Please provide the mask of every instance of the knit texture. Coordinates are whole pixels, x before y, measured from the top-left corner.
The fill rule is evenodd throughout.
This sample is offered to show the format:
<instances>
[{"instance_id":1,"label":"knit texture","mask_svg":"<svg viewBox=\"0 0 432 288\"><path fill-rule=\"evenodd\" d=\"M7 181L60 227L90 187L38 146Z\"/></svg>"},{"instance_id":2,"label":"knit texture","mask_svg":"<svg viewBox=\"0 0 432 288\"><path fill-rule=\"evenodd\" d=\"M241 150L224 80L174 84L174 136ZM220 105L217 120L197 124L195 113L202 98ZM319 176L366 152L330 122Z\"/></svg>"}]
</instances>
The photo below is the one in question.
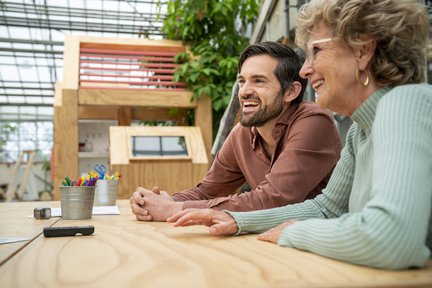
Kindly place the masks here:
<instances>
[{"instance_id":1,"label":"knit texture","mask_svg":"<svg viewBox=\"0 0 432 288\"><path fill-rule=\"evenodd\" d=\"M353 124L348 132L345 146L340 159L323 194L302 203L272 209L241 213L230 212L237 222L240 232L260 233L291 219L299 219L300 221L285 228L279 239L279 245L310 251L328 257L356 264L388 269L399 269L424 266L431 254L432 246L432 218L431 214L432 198L432 86L427 84L413 84L389 88L382 88L369 97L352 115Z\"/></svg>"}]
</instances>

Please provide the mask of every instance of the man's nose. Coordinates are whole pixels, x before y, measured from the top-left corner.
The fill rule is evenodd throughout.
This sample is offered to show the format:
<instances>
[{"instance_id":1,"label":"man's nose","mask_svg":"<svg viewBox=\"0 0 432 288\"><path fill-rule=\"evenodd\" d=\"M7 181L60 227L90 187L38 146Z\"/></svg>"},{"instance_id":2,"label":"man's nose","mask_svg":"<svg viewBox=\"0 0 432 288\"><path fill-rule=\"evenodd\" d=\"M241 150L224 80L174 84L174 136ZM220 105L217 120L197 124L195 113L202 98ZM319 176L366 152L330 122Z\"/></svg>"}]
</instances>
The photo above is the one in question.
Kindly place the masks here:
<instances>
[{"instance_id":1,"label":"man's nose","mask_svg":"<svg viewBox=\"0 0 432 288\"><path fill-rule=\"evenodd\" d=\"M254 92L254 91L251 86L246 83L241 87L240 88L239 93L240 91L240 96L248 96L253 94Z\"/></svg>"}]
</instances>

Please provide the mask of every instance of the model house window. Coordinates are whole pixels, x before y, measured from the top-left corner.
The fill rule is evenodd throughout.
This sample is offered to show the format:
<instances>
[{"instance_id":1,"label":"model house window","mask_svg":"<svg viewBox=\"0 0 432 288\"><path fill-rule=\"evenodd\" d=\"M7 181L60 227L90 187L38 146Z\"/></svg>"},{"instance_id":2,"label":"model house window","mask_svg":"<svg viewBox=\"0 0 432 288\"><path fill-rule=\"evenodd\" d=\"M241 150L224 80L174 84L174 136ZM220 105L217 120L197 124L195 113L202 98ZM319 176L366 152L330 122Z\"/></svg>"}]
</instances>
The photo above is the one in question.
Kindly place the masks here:
<instances>
[{"instance_id":1,"label":"model house window","mask_svg":"<svg viewBox=\"0 0 432 288\"><path fill-rule=\"evenodd\" d=\"M188 155L186 147L185 136L132 136L132 155L135 156L186 156Z\"/></svg>"},{"instance_id":2,"label":"model house window","mask_svg":"<svg viewBox=\"0 0 432 288\"><path fill-rule=\"evenodd\" d=\"M110 163L113 165L127 165L131 161L190 161L194 164L207 164L208 160L202 135L199 127L185 126L162 127L144 126L110 126Z\"/></svg>"}]
</instances>

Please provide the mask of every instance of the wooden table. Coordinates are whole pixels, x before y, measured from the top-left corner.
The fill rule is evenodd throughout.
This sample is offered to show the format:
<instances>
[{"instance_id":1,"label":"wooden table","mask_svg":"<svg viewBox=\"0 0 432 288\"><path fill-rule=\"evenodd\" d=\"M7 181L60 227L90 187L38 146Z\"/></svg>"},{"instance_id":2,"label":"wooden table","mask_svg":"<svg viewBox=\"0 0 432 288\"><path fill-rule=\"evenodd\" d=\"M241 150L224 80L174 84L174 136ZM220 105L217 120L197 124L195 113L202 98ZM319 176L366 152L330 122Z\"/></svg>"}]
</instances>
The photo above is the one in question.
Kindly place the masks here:
<instances>
[{"instance_id":1,"label":"wooden table","mask_svg":"<svg viewBox=\"0 0 432 288\"><path fill-rule=\"evenodd\" d=\"M33 240L41 235L44 227L53 225L56 222L60 220L60 218L53 218L45 220L39 220L26 217L33 214L33 209L38 206L47 207L59 207L60 203L58 202L9 202L0 204L0 238L25 238L29 240L0 245L0 265L1 265L22 249Z\"/></svg>"},{"instance_id":2,"label":"wooden table","mask_svg":"<svg viewBox=\"0 0 432 288\"><path fill-rule=\"evenodd\" d=\"M175 228L170 224L164 223L136 221L132 214L127 200L121 200L117 202L122 215L93 216L91 220L60 220L56 223L32 219L28 229L20 229L27 235L38 233L36 237L0 266L0 287L179 287L350 287L432 287L432 260L425 269L408 270L396 272L372 269L348 264L294 249L283 248L273 244L256 240L256 235L247 235L232 237L214 237L208 235L207 228L200 226L181 228ZM50 226L95 225L95 232L94 236L86 236L47 238L40 234L42 226ZM0 204L2 231L3 225L10 226L5 218L4 208L20 204ZM9 218L12 224L29 221L26 217L31 209L23 213L16 213L20 220ZM35 207L36 203L22 203L22 207ZM59 202L52 202L51 207L58 207Z\"/></svg>"}]
</instances>

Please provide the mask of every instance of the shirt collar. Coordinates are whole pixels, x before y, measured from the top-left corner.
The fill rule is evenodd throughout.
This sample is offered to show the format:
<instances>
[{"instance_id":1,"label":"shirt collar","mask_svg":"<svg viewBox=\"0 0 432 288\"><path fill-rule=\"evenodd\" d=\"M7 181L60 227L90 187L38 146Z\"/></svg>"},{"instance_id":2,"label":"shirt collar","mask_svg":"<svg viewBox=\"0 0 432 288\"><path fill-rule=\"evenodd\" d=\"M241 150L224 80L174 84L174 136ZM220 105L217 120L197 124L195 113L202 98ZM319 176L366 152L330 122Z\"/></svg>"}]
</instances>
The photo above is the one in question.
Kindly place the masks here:
<instances>
[{"instance_id":1,"label":"shirt collar","mask_svg":"<svg viewBox=\"0 0 432 288\"><path fill-rule=\"evenodd\" d=\"M272 132L273 138L277 140L279 140L282 135L283 135L286 128L292 120L292 117L294 113L299 105L298 103L286 103L278 119ZM257 129L254 125L250 130L252 135L251 140L251 145L253 149L255 149L257 141L259 134Z\"/></svg>"},{"instance_id":2,"label":"shirt collar","mask_svg":"<svg viewBox=\"0 0 432 288\"><path fill-rule=\"evenodd\" d=\"M374 120L376 112L377 107L380 100L385 94L392 89L389 87L385 87L377 90L361 104L359 108L357 108L351 116L351 119L358 124L363 131L367 134L370 134Z\"/></svg>"}]
</instances>

